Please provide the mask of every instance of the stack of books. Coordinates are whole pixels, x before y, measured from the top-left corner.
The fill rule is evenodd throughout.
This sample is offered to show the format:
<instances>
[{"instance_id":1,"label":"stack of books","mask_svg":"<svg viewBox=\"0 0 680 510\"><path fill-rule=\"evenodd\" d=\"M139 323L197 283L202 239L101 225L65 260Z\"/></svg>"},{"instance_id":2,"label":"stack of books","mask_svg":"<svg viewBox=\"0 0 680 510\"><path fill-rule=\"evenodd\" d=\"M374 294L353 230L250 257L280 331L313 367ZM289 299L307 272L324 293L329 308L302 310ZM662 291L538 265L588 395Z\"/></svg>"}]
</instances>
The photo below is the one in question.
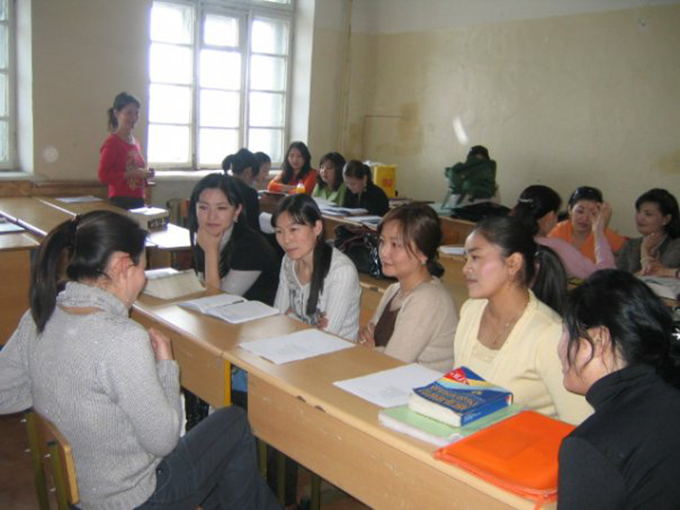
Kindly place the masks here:
<instances>
[{"instance_id":1,"label":"stack of books","mask_svg":"<svg viewBox=\"0 0 680 510\"><path fill-rule=\"evenodd\" d=\"M382 410L378 415L382 424L388 427L440 446L448 444L519 412L520 406L512 405L512 393L486 381L467 367L459 367L445 374L439 379L424 387L414 388L407 405Z\"/></svg>"},{"instance_id":2,"label":"stack of books","mask_svg":"<svg viewBox=\"0 0 680 510\"><path fill-rule=\"evenodd\" d=\"M141 207L143 208L132 209L128 211L128 215L137 221L141 228L150 231L157 231L166 229L169 222L169 212L165 209L154 207Z\"/></svg>"}]
</instances>

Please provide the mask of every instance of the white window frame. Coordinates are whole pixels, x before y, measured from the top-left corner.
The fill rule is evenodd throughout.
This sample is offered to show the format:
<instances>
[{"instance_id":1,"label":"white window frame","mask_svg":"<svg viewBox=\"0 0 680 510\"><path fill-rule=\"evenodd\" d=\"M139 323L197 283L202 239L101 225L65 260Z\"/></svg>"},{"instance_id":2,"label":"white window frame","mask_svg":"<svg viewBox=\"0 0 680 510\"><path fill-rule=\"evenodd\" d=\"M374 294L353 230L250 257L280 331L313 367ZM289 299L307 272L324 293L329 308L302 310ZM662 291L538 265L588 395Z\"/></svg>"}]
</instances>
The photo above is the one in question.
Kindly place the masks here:
<instances>
[{"instance_id":1,"label":"white window frame","mask_svg":"<svg viewBox=\"0 0 680 510\"><path fill-rule=\"evenodd\" d=\"M6 75L8 87L7 94L7 102L8 110L6 116L0 116L1 119L7 122L7 160L0 160L0 171L16 170L16 148L17 144L16 131L16 25L14 0L5 0L7 5L7 20L0 22L7 30L8 39L7 56L7 69L0 69L0 74Z\"/></svg>"},{"instance_id":2,"label":"white window frame","mask_svg":"<svg viewBox=\"0 0 680 510\"><path fill-rule=\"evenodd\" d=\"M198 79L200 50L207 47L203 41L204 18L210 14L232 16L239 19L239 47L241 54L240 115L238 131L238 147L248 147L248 132L251 127L249 116L249 98L250 91L249 68L252 51L250 41L253 21L257 18L264 18L287 21L289 27L287 44L285 90L281 93L285 95L284 104L283 125L281 129L282 144L281 151L281 160L284 156L289 139L293 49L294 35L294 18L295 0L290 0L290 4L280 4L264 0L156 0L163 3L190 6L194 11L194 23L192 53L192 81L190 86L192 97L190 156L189 167L172 163L149 161L158 170L203 170L220 168L219 164L199 166L198 158L200 138L199 133L201 127L199 122L200 86ZM274 166L280 165L283 161L272 161ZM152 83L149 77L149 92ZM149 46L154 42L149 38ZM149 127L153 124L149 118Z\"/></svg>"}]
</instances>

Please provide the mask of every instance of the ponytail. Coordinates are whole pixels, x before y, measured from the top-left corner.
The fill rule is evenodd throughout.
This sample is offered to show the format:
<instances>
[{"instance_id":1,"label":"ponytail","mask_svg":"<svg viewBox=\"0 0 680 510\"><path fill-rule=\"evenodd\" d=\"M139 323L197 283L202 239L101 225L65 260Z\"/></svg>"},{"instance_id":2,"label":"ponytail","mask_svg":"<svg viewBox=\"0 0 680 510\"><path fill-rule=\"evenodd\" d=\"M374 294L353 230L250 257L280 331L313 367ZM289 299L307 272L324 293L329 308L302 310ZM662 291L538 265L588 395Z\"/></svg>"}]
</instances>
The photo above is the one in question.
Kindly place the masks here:
<instances>
[{"instance_id":1,"label":"ponytail","mask_svg":"<svg viewBox=\"0 0 680 510\"><path fill-rule=\"evenodd\" d=\"M65 280L78 281L94 281L106 276L106 271L111 255L115 252L122 252L129 255L134 264L138 264L145 247L146 231L140 228L136 222L128 217L108 211L94 211L64 222L53 229L41 244L32 268L30 295L30 303L31 313L38 331L42 332L53 313L56 305L56 297L61 287L60 282Z\"/></svg>"},{"instance_id":2,"label":"ponytail","mask_svg":"<svg viewBox=\"0 0 680 510\"><path fill-rule=\"evenodd\" d=\"M325 242L325 237L323 228L317 239L313 254L314 265L310 285L310 294L306 306L306 314L311 317L315 315L317 311L319 297L323 291L325 279L330 270L332 255L332 248L329 244Z\"/></svg>"},{"instance_id":3,"label":"ponytail","mask_svg":"<svg viewBox=\"0 0 680 510\"><path fill-rule=\"evenodd\" d=\"M540 245L537 245L536 258L536 272L532 283L531 288L537 298L561 315L563 311L567 293L567 276L563 265L559 257L551 248Z\"/></svg>"},{"instance_id":4,"label":"ponytail","mask_svg":"<svg viewBox=\"0 0 680 510\"><path fill-rule=\"evenodd\" d=\"M253 176L257 173L255 169L259 169L259 162L253 153L247 149L241 148L237 153L226 156L222 163L222 169L226 174L230 169L234 175L241 175L247 168L251 168L251 172Z\"/></svg>"}]
</instances>

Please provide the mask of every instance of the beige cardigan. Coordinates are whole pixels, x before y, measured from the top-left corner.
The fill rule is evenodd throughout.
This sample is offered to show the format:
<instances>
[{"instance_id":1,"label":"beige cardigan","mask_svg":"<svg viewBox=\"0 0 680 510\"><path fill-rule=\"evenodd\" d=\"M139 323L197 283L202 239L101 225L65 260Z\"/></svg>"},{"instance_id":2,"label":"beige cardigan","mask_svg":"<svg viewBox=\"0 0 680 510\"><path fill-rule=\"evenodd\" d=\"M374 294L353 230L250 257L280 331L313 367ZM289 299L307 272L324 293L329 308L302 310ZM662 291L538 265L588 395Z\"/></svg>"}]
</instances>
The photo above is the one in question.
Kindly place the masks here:
<instances>
[{"instance_id":1,"label":"beige cardigan","mask_svg":"<svg viewBox=\"0 0 680 510\"><path fill-rule=\"evenodd\" d=\"M453 341L458 320L455 304L448 290L438 278L433 277L431 281L420 284L405 299L397 316L394 331L383 353L406 362L415 362L441 372L449 371L453 366ZM388 287L370 323L376 325L385 307L400 288L399 282Z\"/></svg>"},{"instance_id":2,"label":"beige cardigan","mask_svg":"<svg viewBox=\"0 0 680 510\"><path fill-rule=\"evenodd\" d=\"M490 355L495 354L478 342L478 333L482 314L487 303L486 299L469 299L463 306L454 344L455 357L458 366L466 366L484 378L511 391L515 402L546 415L574 424L580 423L594 411L582 396L573 394L564 389L562 371L557 349L562 332L562 323L558 314L530 293L530 300L523 314L514 326L507 339L488 365L474 352L485 351Z\"/></svg>"}]
</instances>

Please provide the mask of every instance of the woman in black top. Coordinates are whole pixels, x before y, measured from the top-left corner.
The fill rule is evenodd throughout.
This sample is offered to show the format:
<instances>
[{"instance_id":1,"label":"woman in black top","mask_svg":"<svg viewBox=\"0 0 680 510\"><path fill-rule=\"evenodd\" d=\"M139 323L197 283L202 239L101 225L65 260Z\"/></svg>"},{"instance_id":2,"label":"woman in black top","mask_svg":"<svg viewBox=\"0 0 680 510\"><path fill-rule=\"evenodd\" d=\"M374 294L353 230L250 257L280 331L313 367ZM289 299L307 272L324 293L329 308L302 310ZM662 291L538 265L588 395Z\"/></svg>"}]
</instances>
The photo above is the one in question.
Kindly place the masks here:
<instances>
[{"instance_id":1,"label":"woman in black top","mask_svg":"<svg viewBox=\"0 0 680 510\"><path fill-rule=\"evenodd\" d=\"M628 273L616 270L602 270L595 273L582 285L570 293L564 314L565 330L559 349L563 364L564 384L568 390L584 395L596 411L562 441L559 457L559 509L629 509L637 508L680 509L680 432L680 340L672 335L672 319L669 310L645 284Z\"/></svg>"},{"instance_id":2,"label":"woman in black top","mask_svg":"<svg viewBox=\"0 0 680 510\"><path fill-rule=\"evenodd\" d=\"M232 294L241 295L250 300L259 300L272 306L278 285L279 262L273 249L260 233L250 228L247 222L240 220L244 206L234 178L220 174L210 174L197 183L191 195L188 221L195 268L198 272L203 274L206 284Z\"/></svg>"},{"instance_id":3,"label":"woman in black top","mask_svg":"<svg viewBox=\"0 0 680 510\"><path fill-rule=\"evenodd\" d=\"M247 149L242 148L235 154L228 155L223 161L221 165L226 175L230 169L233 176L244 205L245 218L252 229L259 232L261 231L259 222L260 210L258 193L254 188L254 184L258 176L259 170L259 163L254 154Z\"/></svg>"},{"instance_id":4,"label":"woman in black top","mask_svg":"<svg viewBox=\"0 0 680 510\"><path fill-rule=\"evenodd\" d=\"M389 209L389 201L387 196L384 191L373 183L370 168L366 165L357 160L351 160L345 165L343 173L344 180L347 188L342 206L349 208L362 208L368 210L368 214L372 215L383 216Z\"/></svg>"}]
</instances>

